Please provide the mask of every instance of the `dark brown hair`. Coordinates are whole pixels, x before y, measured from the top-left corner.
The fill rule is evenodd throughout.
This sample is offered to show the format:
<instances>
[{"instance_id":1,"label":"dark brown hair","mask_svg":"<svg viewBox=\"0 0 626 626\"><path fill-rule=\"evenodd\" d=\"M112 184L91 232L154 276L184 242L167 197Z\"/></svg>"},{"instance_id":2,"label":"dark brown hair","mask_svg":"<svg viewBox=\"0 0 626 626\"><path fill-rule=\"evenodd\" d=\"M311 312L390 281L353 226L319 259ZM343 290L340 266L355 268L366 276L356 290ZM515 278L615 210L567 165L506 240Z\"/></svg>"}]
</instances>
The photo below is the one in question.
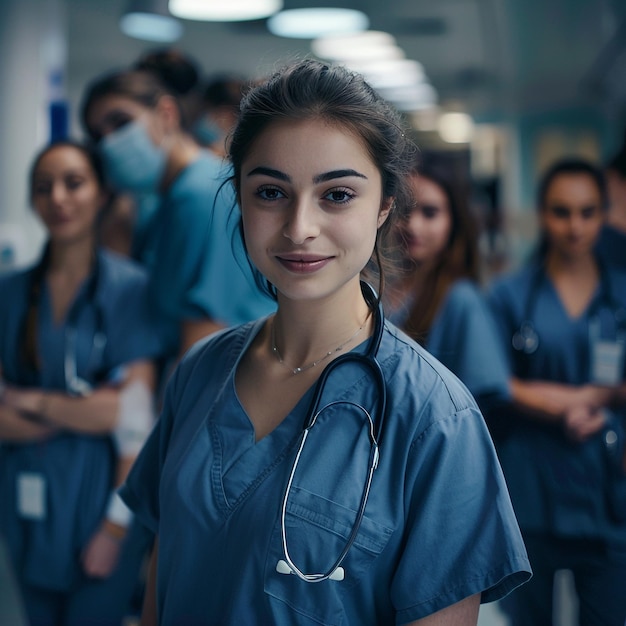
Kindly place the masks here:
<instances>
[{"instance_id":1,"label":"dark brown hair","mask_svg":"<svg viewBox=\"0 0 626 626\"><path fill-rule=\"evenodd\" d=\"M369 86L362 76L340 66L331 66L315 60L302 60L286 67L246 93L241 103L239 119L231 137L229 154L233 169L232 179L237 197L240 198L241 166L253 143L269 124L282 120L295 120L320 119L347 129L361 139L381 174L384 199L394 198L395 209L378 232L374 255L364 273L366 279L378 280L379 294L383 291L386 250L393 245L389 236L392 231L393 214L405 212L409 206L410 192L406 176L416 148L408 137L402 120L397 111ZM261 278L260 284L268 287ZM268 292L274 293L270 285Z\"/></svg>"},{"instance_id":2,"label":"dark brown hair","mask_svg":"<svg viewBox=\"0 0 626 626\"><path fill-rule=\"evenodd\" d=\"M50 255L49 244L45 245L40 261L32 271L28 299L27 309L22 324L19 345L19 356L21 364L30 371L35 371L39 369L37 340L37 332L39 313L39 303L42 285L48 268ZM44 157L52 151L59 148L70 148L78 151L83 154L95 176L100 189L105 191L106 187L104 172L101 160L97 152L90 146L71 140L62 140L46 146L37 153L31 165L29 176L29 197L32 204L36 176L39 165Z\"/></svg>"},{"instance_id":3,"label":"dark brown hair","mask_svg":"<svg viewBox=\"0 0 626 626\"><path fill-rule=\"evenodd\" d=\"M479 275L479 256L477 242L477 226L466 200L467 195L461 191L459 184L444 167L426 163L416 165L411 175L428 180L437 185L446 196L451 216L451 228L446 248L439 261L427 277L419 298L412 304L404 329L411 337L422 344L426 342L431 326L444 298L453 283L463 277L477 282Z\"/></svg>"},{"instance_id":4,"label":"dark brown hair","mask_svg":"<svg viewBox=\"0 0 626 626\"><path fill-rule=\"evenodd\" d=\"M89 126L88 122L91 109L95 103L108 96L120 96L131 100L150 109L154 109L162 96L170 96L175 101L181 117L181 126L185 125L180 104L173 89L167 87L161 78L152 70L128 70L116 71L97 78L87 85L81 105L80 117L83 127L92 140L96 141L100 139Z\"/></svg>"}]
</instances>

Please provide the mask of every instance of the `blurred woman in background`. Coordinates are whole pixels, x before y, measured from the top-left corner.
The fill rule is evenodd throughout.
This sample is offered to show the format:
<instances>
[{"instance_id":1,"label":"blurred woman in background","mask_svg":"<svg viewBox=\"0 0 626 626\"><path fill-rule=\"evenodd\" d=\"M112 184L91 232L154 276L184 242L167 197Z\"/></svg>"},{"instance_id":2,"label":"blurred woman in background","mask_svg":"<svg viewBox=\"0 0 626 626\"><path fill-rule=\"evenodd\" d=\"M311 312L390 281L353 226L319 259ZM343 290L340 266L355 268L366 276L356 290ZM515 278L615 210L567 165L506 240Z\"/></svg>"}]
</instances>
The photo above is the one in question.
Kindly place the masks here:
<instances>
[{"instance_id":1,"label":"blurred woman in background","mask_svg":"<svg viewBox=\"0 0 626 626\"><path fill-rule=\"evenodd\" d=\"M626 275L596 254L595 247L606 217L607 193L604 178L597 168L583 160L567 160L556 163L545 175L539 186L538 201L541 238L537 256L522 270L496 280L489 296L513 375L511 385L514 407L500 417L508 430L498 442L499 454L535 574L529 583L503 601L514 626L552 624L554 573L562 568L572 570L579 601L581 625L623 626L626 615L626 597L622 590L626 574L626 477L624 469L624 434L626 398L624 379L624 348L626 340Z\"/></svg>"},{"instance_id":2,"label":"blurred woman in background","mask_svg":"<svg viewBox=\"0 0 626 626\"><path fill-rule=\"evenodd\" d=\"M389 290L389 318L457 375L474 395L486 418L490 418L490 412L508 398L508 376L504 358L489 312L478 287L479 261L476 226L464 199L449 171L433 164L423 163L415 166L409 177L416 202L401 224L398 232L401 252L399 277Z\"/></svg>"},{"instance_id":3,"label":"blurred woman in background","mask_svg":"<svg viewBox=\"0 0 626 626\"><path fill-rule=\"evenodd\" d=\"M127 612L146 545L135 539L130 513L113 490L125 477L152 425L152 396L155 374L153 361L161 349L146 303L147 275L138 265L97 248L96 223L108 197L99 160L95 154L77 143L63 142L47 147L35 158L30 179L30 200L48 233L48 242L37 266L0 279L0 363L4 383L0 403L0 532L7 540L31 625L118 624Z\"/></svg>"}]
</instances>

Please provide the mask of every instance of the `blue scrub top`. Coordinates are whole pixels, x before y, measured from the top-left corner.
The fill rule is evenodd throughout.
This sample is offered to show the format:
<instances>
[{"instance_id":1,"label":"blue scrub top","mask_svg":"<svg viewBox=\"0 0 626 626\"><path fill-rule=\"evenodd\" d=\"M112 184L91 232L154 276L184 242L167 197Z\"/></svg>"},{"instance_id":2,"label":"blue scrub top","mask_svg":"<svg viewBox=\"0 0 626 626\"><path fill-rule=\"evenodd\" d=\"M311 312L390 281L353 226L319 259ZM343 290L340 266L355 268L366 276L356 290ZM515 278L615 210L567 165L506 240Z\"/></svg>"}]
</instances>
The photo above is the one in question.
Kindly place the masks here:
<instances>
[{"instance_id":1,"label":"blue scrub top","mask_svg":"<svg viewBox=\"0 0 626 626\"><path fill-rule=\"evenodd\" d=\"M610 411L606 428L582 443L570 442L560 426L522 418L514 419L510 411L500 416L501 420L509 422L507 434L498 444L498 451L521 528L526 531L545 532L571 538L597 539L626 544L626 477L619 467L623 448L625 415L623 409ZM626 273L613 268L606 268L606 276L586 310L577 318L571 318L563 306L554 285L541 267L533 264L517 272L497 279L492 286L489 299L512 373L521 379L550 381L579 386L590 382L590 320L599 319L604 339L616 339L615 307L607 304L607 288L621 307L626 307ZM528 356L513 349L511 338L529 316L540 340L536 352ZM618 435L616 450L606 445L605 438L609 429Z\"/></svg>"},{"instance_id":2,"label":"blue scrub top","mask_svg":"<svg viewBox=\"0 0 626 626\"><path fill-rule=\"evenodd\" d=\"M22 581L42 588L68 591L80 576L79 558L81 551L102 520L113 485L116 459L111 437L62 432L42 442L17 444L0 443L0 534L6 537L13 561ZM98 269L95 291L88 287L91 277L85 281L72 306L76 311L76 356L78 376L95 385L117 378L123 366L137 360L152 359L162 353L162 346L147 304L147 275L137 264L102 250L98 255ZM66 392L64 364L68 318L57 324L53 319L49 290L43 280L39 302L37 338L41 364L38 372L25 371L20 364L20 342L23 321L27 310L33 269L4 276L0 279L0 362L3 378L11 384ZM46 484L46 519L38 521L21 519L16 509L18 476L25 471L43 476ZM99 317L107 340L103 351L94 350L94 337Z\"/></svg>"},{"instance_id":3,"label":"blue scrub top","mask_svg":"<svg viewBox=\"0 0 626 626\"><path fill-rule=\"evenodd\" d=\"M462 278L451 285L438 310L425 343L426 349L456 375L468 388L484 412L498 406L510 398L509 379L510 375L507 362L498 335L494 329L494 320L482 294L472 281ZM402 305L391 319L400 326L404 324L409 310L413 304L412 300Z\"/></svg>"},{"instance_id":4,"label":"blue scrub top","mask_svg":"<svg viewBox=\"0 0 626 626\"><path fill-rule=\"evenodd\" d=\"M276 306L275 302L261 291L255 282L238 233L239 214L231 184L224 183L230 173L222 160L204 150L200 156L180 173L164 197L151 226L150 236L155 238L154 244L147 244L153 251L150 272L150 296L157 310L162 316L168 339L168 347L171 354L176 354L178 350L180 324L184 320L208 317L227 326L247 322L272 312Z\"/></svg>"},{"instance_id":5,"label":"blue scrub top","mask_svg":"<svg viewBox=\"0 0 626 626\"><path fill-rule=\"evenodd\" d=\"M238 361L262 326L262 320L216 334L195 346L182 361L168 385L163 413L120 493L142 522L159 535L158 608L161 624L377 624L408 623L482 591L483 602L495 601L529 578L530 568L490 436L474 400L456 377L390 323L386 323L378 356L388 388L388 408L379 459L364 517L355 542L344 562L345 580L310 584L275 570L282 557L280 515L282 498L311 396L311 389L276 429L256 443L254 429L236 395L234 376ZM290 554L303 571L318 572L333 565L349 535L360 498L369 455L368 423L362 411L351 405L338 405L323 411L312 429L296 473L285 516ZM346 364L332 374L324 392L321 406L332 400L354 401L372 411L379 396L371 375L358 366Z\"/></svg>"},{"instance_id":6,"label":"blue scrub top","mask_svg":"<svg viewBox=\"0 0 626 626\"><path fill-rule=\"evenodd\" d=\"M626 270L626 233L609 225L605 225L601 231L596 247L597 252L606 262Z\"/></svg>"}]
</instances>

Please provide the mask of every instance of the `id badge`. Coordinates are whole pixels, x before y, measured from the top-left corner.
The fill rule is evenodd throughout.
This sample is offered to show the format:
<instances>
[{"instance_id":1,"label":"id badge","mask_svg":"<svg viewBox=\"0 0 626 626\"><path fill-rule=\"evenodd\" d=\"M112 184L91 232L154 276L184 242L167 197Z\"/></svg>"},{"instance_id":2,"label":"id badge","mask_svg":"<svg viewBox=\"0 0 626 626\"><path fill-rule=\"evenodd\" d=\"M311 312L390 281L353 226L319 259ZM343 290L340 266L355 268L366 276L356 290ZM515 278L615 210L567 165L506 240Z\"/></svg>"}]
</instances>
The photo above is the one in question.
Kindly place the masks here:
<instances>
[{"instance_id":1,"label":"id badge","mask_svg":"<svg viewBox=\"0 0 626 626\"><path fill-rule=\"evenodd\" d=\"M45 479L41 474L24 472L17 475L17 509L19 516L25 519L41 521L45 519L47 514L46 503L46 483Z\"/></svg>"},{"instance_id":2,"label":"id badge","mask_svg":"<svg viewBox=\"0 0 626 626\"><path fill-rule=\"evenodd\" d=\"M622 379L624 356L624 342L616 342L597 340L592 345L591 382L602 385L615 385L620 383Z\"/></svg>"}]
</instances>

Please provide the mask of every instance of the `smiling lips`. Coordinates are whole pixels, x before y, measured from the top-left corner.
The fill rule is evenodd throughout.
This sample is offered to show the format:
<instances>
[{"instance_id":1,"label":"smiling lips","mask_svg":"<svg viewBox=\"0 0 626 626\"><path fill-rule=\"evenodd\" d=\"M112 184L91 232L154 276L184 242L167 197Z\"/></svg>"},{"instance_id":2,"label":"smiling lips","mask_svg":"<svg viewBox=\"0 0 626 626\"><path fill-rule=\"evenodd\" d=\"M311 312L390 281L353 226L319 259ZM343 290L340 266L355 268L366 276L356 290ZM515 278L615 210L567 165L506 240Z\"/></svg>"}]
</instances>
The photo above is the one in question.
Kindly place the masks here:
<instances>
[{"instance_id":1,"label":"smiling lips","mask_svg":"<svg viewBox=\"0 0 626 626\"><path fill-rule=\"evenodd\" d=\"M327 265L332 260L332 256L327 257L313 256L301 254L284 254L276 256L277 260L287 269L292 272L301 274L312 273L317 271Z\"/></svg>"}]
</instances>

